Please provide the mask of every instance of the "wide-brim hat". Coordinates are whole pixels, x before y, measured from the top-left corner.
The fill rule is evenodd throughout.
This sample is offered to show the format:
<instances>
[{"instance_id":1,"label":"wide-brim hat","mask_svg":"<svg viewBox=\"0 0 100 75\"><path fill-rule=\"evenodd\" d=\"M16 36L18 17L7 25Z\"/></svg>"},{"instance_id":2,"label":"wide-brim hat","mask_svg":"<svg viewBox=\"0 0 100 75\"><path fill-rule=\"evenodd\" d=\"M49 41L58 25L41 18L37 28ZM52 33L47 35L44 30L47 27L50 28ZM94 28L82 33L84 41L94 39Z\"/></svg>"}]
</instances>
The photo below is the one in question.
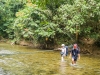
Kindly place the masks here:
<instances>
[{"instance_id":1,"label":"wide-brim hat","mask_svg":"<svg viewBox=\"0 0 100 75\"><path fill-rule=\"evenodd\" d=\"M60 45L63 46L65 46L65 44Z\"/></svg>"}]
</instances>

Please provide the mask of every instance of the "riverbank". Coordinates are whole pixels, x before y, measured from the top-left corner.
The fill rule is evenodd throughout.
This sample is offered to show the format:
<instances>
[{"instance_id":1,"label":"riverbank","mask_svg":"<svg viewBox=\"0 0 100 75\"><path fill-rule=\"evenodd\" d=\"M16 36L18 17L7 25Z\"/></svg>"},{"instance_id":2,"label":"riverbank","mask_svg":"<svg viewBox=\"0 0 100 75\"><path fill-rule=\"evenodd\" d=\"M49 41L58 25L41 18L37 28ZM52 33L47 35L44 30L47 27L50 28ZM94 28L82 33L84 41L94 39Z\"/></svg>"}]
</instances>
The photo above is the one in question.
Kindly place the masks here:
<instances>
[{"instance_id":1,"label":"riverbank","mask_svg":"<svg viewBox=\"0 0 100 75\"><path fill-rule=\"evenodd\" d=\"M80 50L81 53L84 54L91 54L100 55L100 47L99 47L95 45L91 45L87 44L89 45L86 44L82 45L84 44L79 44ZM0 40L0 43L4 43L12 45L18 45L30 47L34 49L35 48L42 49L39 44L35 44L29 41L25 41L23 40L16 44L15 42L14 44L12 40L5 39L1 39L3 40ZM57 49L59 46L56 46ZM53 48L52 47L52 49L53 49ZM54 49L55 49L55 48L54 47Z\"/></svg>"}]
</instances>

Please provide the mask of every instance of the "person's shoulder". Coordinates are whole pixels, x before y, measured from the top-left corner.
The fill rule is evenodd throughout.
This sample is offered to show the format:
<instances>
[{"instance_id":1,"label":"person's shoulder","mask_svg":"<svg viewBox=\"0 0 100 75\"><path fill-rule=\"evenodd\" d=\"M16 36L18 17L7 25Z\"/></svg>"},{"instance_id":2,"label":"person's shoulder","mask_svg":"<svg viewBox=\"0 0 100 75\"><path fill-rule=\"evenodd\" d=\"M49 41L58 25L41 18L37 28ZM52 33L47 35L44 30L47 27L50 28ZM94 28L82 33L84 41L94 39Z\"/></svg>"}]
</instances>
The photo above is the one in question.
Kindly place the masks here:
<instances>
[{"instance_id":1,"label":"person's shoulder","mask_svg":"<svg viewBox=\"0 0 100 75\"><path fill-rule=\"evenodd\" d=\"M80 52L79 48L78 50L77 48L77 52Z\"/></svg>"}]
</instances>

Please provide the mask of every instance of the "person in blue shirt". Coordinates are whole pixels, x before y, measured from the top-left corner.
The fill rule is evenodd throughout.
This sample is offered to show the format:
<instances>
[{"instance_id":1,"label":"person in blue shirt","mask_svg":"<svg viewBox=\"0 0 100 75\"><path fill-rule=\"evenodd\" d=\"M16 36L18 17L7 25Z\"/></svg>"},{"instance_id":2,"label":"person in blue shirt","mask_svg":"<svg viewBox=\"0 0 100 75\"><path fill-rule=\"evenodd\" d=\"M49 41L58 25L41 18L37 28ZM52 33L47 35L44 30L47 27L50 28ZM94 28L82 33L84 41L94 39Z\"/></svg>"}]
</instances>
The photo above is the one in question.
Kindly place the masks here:
<instances>
[{"instance_id":1,"label":"person in blue shirt","mask_svg":"<svg viewBox=\"0 0 100 75\"><path fill-rule=\"evenodd\" d=\"M80 51L76 43L75 45L74 43L73 48L70 53L70 56L72 60L72 64L75 65L78 58L80 59Z\"/></svg>"}]
</instances>

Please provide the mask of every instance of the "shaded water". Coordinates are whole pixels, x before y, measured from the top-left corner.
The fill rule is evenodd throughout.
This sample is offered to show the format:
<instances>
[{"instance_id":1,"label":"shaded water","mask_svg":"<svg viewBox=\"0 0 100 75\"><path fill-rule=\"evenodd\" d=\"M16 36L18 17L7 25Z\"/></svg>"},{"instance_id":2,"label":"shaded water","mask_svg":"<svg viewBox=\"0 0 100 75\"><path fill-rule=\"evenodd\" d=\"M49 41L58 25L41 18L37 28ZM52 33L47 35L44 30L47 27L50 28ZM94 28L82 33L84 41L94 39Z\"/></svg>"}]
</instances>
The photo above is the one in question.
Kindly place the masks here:
<instances>
[{"instance_id":1,"label":"shaded water","mask_svg":"<svg viewBox=\"0 0 100 75\"><path fill-rule=\"evenodd\" d=\"M81 53L81 59L79 60L78 61L76 66L71 66L71 58L70 60L67 56L65 59L65 61L61 62L60 52L59 51L47 50L43 50L33 49L28 47L18 46L5 44L1 43L3 44L0 44L0 75L100 75L100 58L99 58L100 56L90 55L82 55Z\"/></svg>"}]
</instances>

